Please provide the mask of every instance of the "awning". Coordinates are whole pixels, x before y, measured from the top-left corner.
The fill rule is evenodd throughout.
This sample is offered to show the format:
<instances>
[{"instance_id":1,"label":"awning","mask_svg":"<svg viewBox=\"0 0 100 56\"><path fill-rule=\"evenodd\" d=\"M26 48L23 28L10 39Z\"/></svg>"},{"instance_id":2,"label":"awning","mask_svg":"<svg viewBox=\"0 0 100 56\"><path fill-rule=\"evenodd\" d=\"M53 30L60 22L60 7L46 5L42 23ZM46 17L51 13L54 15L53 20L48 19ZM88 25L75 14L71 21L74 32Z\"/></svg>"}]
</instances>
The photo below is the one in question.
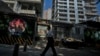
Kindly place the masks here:
<instances>
[{"instance_id":1,"label":"awning","mask_svg":"<svg viewBox=\"0 0 100 56\"><path fill-rule=\"evenodd\" d=\"M79 23L80 24L87 25L87 27L90 27L100 29L100 22L97 22L95 21L90 20L85 22Z\"/></svg>"},{"instance_id":2,"label":"awning","mask_svg":"<svg viewBox=\"0 0 100 56\"><path fill-rule=\"evenodd\" d=\"M67 27L68 28L73 27L73 24L65 22L54 21L50 22L52 23L52 25L59 27Z\"/></svg>"}]
</instances>

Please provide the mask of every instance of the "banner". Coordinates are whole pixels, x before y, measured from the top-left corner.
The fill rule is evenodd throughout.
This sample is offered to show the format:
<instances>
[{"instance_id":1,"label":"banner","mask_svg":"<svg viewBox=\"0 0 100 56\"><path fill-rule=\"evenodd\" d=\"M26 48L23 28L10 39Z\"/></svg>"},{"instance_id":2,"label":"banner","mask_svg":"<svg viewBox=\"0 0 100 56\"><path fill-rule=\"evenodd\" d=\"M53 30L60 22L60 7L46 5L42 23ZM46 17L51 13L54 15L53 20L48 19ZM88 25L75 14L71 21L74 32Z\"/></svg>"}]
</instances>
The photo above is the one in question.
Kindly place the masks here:
<instances>
[{"instance_id":1,"label":"banner","mask_svg":"<svg viewBox=\"0 0 100 56\"><path fill-rule=\"evenodd\" d=\"M35 25L36 19L36 17L23 16L14 14L15 15L11 14L1 14L0 17L0 43L5 44L16 44L14 43L24 44L24 43L27 39L28 44L32 44L32 42L34 38L35 32L36 31L35 28L36 23Z\"/></svg>"}]
</instances>

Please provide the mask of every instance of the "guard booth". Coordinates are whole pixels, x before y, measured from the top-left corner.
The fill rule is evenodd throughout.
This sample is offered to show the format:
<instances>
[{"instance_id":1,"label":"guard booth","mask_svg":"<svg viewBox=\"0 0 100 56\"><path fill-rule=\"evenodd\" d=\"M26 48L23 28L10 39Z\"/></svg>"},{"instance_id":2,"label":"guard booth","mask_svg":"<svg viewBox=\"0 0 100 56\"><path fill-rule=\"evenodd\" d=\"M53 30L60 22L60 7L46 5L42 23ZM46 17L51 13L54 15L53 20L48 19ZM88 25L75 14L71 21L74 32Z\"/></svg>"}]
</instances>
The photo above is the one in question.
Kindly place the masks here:
<instances>
[{"instance_id":1,"label":"guard booth","mask_svg":"<svg viewBox=\"0 0 100 56\"><path fill-rule=\"evenodd\" d=\"M74 25L70 23L60 22L56 21L52 21L53 29L54 29L54 33L55 37L61 39L66 37L70 37L70 33L71 29L73 26Z\"/></svg>"},{"instance_id":2,"label":"guard booth","mask_svg":"<svg viewBox=\"0 0 100 56\"><path fill-rule=\"evenodd\" d=\"M24 44L26 40L27 42L27 44L31 45L32 44L34 39L35 39L36 28L37 22L36 24L37 20L36 19L38 18L35 17L27 16L15 14L9 13L11 14L8 14L0 13L0 44L7 44L12 45L16 43L20 44Z\"/></svg>"}]
</instances>

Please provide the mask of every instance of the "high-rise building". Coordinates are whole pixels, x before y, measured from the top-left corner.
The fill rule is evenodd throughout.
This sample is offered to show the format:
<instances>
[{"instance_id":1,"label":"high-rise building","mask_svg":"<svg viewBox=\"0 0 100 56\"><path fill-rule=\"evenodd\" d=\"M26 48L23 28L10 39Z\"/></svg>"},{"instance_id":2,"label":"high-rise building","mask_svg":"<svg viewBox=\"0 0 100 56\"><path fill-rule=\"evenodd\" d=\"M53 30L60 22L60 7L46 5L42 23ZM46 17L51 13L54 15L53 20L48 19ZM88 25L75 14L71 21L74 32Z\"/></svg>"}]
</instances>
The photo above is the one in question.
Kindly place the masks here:
<instances>
[{"instance_id":1,"label":"high-rise building","mask_svg":"<svg viewBox=\"0 0 100 56\"><path fill-rule=\"evenodd\" d=\"M53 19L54 20L64 22L75 23L79 23L84 21L89 20L92 18L94 18L97 14L96 5L95 4L95 0L53 0L53 12L54 12L52 17Z\"/></svg>"},{"instance_id":2,"label":"high-rise building","mask_svg":"<svg viewBox=\"0 0 100 56\"><path fill-rule=\"evenodd\" d=\"M50 20L51 20L52 16L52 9L50 7L48 10L44 10L43 13L43 19Z\"/></svg>"},{"instance_id":3,"label":"high-rise building","mask_svg":"<svg viewBox=\"0 0 100 56\"><path fill-rule=\"evenodd\" d=\"M100 22L100 15L98 15L95 21L98 22Z\"/></svg>"},{"instance_id":4,"label":"high-rise building","mask_svg":"<svg viewBox=\"0 0 100 56\"><path fill-rule=\"evenodd\" d=\"M69 34L69 36L78 38L83 39L84 38L83 34L84 36L84 26L79 25L75 25L78 23L80 23L88 20L92 20L96 18L97 14L96 6L95 1L96 0L53 0L52 13L52 20L59 22L64 22L62 23L66 22L65 23L70 23L75 24L74 26L74 27L68 29L67 27L64 27L61 32L61 27L53 27L57 30L54 31L58 34L55 35L58 37L62 37L64 34L65 38L67 34L67 37ZM69 26L67 24L65 25Z\"/></svg>"},{"instance_id":5,"label":"high-rise building","mask_svg":"<svg viewBox=\"0 0 100 56\"><path fill-rule=\"evenodd\" d=\"M38 16L42 17L43 4L43 0L1 0L8 4L9 7L15 12L21 14L29 15L30 16L34 16L38 15Z\"/></svg>"}]
</instances>

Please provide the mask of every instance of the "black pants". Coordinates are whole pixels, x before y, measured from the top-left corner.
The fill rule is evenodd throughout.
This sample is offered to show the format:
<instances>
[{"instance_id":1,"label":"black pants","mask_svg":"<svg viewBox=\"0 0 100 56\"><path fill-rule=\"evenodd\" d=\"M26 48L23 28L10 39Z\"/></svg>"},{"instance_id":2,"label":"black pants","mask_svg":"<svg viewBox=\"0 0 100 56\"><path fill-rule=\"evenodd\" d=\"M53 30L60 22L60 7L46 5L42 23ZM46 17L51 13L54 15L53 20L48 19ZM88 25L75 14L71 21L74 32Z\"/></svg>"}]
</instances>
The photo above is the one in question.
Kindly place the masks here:
<instances>
[{"instance_id":1,"label":"black pants","mask_svg":"<svg viewBox=\"0 0 100 56\"><path fill-rule=\"evenodd\" d=\"M56 49L55 51L54 45L54 41L53 37L47 37L48 42L46 47L41 56L45 56L45 54L50 47L51 47L52 51L54 56L57 56Z\"/></svg>"}]
</instances>

